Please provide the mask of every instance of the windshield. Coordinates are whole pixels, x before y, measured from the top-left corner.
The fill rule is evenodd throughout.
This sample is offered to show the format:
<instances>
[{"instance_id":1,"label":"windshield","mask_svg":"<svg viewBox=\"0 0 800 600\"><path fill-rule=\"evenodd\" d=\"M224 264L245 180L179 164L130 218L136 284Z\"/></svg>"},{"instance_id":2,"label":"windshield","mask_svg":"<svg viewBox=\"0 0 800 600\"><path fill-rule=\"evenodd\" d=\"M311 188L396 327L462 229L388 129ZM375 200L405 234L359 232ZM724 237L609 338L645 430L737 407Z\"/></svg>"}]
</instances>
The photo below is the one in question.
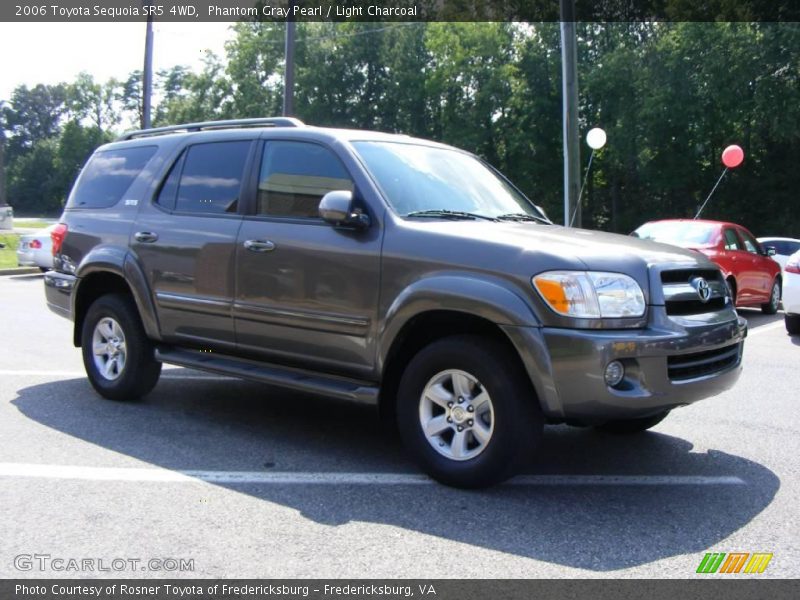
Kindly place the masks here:
<instances>
[{"instance_id":1,"label":"windshield","mask_svg":"<svg viewBox=\"0 0 800 600\"><path fill-rule=\"evenodd\" d=\"M402 216L429 211L444 211L466 213L493 218L514 214L528 215L538 220L547 219L531 202L480 161L470 155L454 150L407 143L387 142L353 142L354 146L369 170L382 189L389 203Z\"/></svg>"},{"instance_id":2,"label":"windshield","mask_svg":"<svg viewBox=\"0 0 800 600\"><path fill-rule=\"evenodd\" d=\"M685 247L692 247L709 245L713 244L717 227L712 224L688 221L665 221L647 223L632 233L639 238L672 244Z\"/></svg>"}]
</instances>

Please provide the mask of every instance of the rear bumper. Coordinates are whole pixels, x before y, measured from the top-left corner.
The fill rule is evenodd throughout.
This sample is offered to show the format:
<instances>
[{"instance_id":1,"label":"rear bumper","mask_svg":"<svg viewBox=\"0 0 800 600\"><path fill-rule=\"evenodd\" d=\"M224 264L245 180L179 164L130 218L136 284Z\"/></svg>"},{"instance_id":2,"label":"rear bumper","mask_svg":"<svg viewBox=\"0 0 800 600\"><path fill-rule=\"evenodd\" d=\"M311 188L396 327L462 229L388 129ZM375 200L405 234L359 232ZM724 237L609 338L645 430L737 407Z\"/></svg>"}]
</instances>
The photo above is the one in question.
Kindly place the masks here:
<instances>
[{"instance_id":1,"label":"rear bumper","mask_svg":"<svg viewBox=\"0 0 800 600\"><path fill-rule=\"evenodd\" d=\"M17 259L19 266L32 266L44 268L52 268L53 264L52 255L48 253L33 249L27 249L25 250L17 250Z\"/></svg>"},{"instance_id":2,"label":"rear bumper","mask_svg":"<svg viewBox=\"0 0 800 600\"><path fill-rule=\"evenodd\" d=\"M506 327L506 332L517 347L538 394L544 413L551 419L573 419L589 423L597 423L613 419L644 417L716 395L733 386L740 376L743 341L747 334L746 320L738 318L727 322L695 327L688 329L678 326L654 327L641 330L583 330ZM612 388L603 380L606 365L615 360L620 361L625 368L625 377L619 385Z\"/></svg>"},{"instance_id":3,"label":"rear bumper","mask_svg":"<svg viewBox=\"0 0 800 600\"><path fill-rule=\"evenodd\" d=\"M45 295L48 308L57 314L73 320L72 307L72 296L75 285L77 281L77 277L67 274L51 271L44 274Z\"/></svg>"}]
</instances>

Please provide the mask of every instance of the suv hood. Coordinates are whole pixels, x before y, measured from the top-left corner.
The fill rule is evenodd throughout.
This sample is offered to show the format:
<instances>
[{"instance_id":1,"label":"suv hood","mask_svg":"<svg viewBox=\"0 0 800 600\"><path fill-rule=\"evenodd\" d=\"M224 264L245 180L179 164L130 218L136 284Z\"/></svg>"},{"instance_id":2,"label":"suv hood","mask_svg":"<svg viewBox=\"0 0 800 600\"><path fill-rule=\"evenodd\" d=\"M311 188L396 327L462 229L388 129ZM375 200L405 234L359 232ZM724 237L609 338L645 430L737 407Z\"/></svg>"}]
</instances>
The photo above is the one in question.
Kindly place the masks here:
<instances>
[{"instance_id":1,"label":"suv hood","mask_svg":"<svg viewBox=\"0 0 800 600\"><path fill-rule=\"evenodd\" d=\"M638 281L649 300L650 269L680 268L717 269L716 265L700 252L618 234L525 222L449 221L425 221L421 220L405 221L415 232L428 238L417 242L430 253L432 242L444 262L489 272L501 271L528 281L531 276L550 270L586 270L625 273ZM481 248L475 253L476 246Z\"/></svg>"},{"instance_id":2,"label":"suv hood","mask_svg":"<svg viewBox=\"0 0 800 600\"><path fill-rule=\"evenodd\" d=\"M620 261L626 262L630 260L636 263L648 265L659 263L675 263L706 268L714 265L700 252L625 235L527 222L448 221L426 222L417 221L420 225L441 235L478 240L488 244L515 247L526 252L543 253L573 261L575 269L620 271Z\"/></svg>"}]
</instances>

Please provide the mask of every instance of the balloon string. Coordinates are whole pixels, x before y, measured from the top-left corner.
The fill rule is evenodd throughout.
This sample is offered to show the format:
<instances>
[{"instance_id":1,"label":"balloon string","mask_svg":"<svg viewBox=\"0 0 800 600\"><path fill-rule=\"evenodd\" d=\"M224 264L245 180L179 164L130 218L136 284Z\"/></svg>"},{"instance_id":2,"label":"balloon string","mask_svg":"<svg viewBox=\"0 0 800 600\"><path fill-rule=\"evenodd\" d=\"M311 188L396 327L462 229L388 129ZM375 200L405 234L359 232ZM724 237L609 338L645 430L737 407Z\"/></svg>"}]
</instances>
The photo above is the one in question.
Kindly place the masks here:
<instances>
[{"instance_id":1,"label":"balloon string","mask_svg":"<svg viewBox=\"0 0 800 600\"><path fill-rule=\"evenodd\" d=\"M584 188L587 182L588 176L591 169L592 162L594 154L594 149L592 149L584 177L583 182L580 189L578 198L576 202L576 205L569 223L569 227L572 227L579 208L581 204L581 200Z\"/></svg>"},{"instance_id":2,"label":"balloon string","mask_svg":"<svg viewBox=\"0 0 800 600\"><path fill-rule=\"evenodd\" d=\"M699 219L698 218L720 183L728 171L728 167L725 167L721 175L714 186L706 199L698 211L693 220Z\"/></svg>"}]
</instances>

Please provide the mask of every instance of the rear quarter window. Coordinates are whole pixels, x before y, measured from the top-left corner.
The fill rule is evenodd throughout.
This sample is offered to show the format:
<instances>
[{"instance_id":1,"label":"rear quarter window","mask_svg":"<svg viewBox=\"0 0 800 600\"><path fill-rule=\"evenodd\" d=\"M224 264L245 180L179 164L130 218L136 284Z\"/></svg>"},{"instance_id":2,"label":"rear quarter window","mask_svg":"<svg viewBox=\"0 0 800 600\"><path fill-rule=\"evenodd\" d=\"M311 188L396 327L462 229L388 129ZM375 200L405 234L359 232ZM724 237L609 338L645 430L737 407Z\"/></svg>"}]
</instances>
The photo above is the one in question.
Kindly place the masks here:
<instances>
[{"instance_id":1,"label":"rear quarter window","mask_svg":"<svg viewBox=\"0 0 800 600\"><path fill-rule=\"evenodd\" d=\"M156 152L157 146L136 146L138 147L125 148L96 152L86 164L69 197L66 208L108 208L118 203Z\"/></svg>"}]
</instances>

